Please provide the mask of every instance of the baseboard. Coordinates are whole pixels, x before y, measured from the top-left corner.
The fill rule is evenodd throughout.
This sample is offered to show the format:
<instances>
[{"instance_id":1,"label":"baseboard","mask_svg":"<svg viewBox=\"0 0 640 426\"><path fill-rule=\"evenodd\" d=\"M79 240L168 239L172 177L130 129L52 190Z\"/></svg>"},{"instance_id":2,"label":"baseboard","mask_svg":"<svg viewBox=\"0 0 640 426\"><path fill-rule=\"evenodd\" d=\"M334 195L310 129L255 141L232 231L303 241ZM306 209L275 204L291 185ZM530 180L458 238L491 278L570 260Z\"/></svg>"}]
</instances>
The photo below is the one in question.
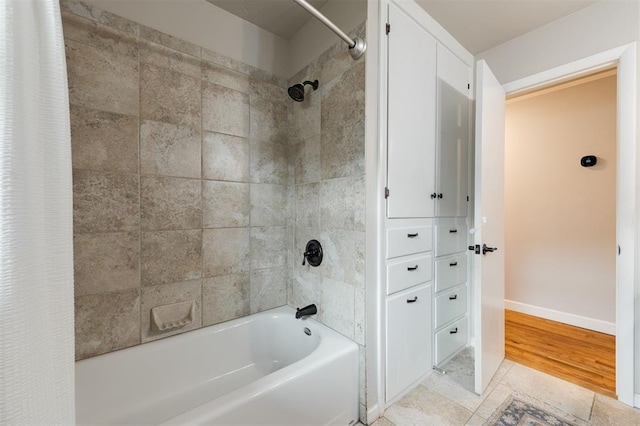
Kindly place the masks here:
<instances>
[{"instance_id":1,"label":"baseboard","mask_svg":"<svg viewBox=\"0 0 640 426\"><path fill-rule=\"evenodd\" d=\"M371 424L381 416L382 414L380 410L380 404L376 404L367 410L367 424Z\"/></svg>"},{"instance_id":2,"label":"baseboard","mask_svg":"<svg viewBox=\"0 0 640 426\"><path fill-rule=\"evenodd\" d=\"M640 394L635 394L634 402L634 406L637 408L640 408Z\"/></svg>"},{"instance_id":3,"label":"baseboard","mask_svg":"<svg viewBox=\"0 0 640 426\"><path fill-rule=\"evenodd\" d=\"M613 323L577 315L545 308L513 301L509 300L505 300L505 309L543 318L550 320L567 324L611 335L616 335L616 325Z\"/></svg>"}]
</instances>

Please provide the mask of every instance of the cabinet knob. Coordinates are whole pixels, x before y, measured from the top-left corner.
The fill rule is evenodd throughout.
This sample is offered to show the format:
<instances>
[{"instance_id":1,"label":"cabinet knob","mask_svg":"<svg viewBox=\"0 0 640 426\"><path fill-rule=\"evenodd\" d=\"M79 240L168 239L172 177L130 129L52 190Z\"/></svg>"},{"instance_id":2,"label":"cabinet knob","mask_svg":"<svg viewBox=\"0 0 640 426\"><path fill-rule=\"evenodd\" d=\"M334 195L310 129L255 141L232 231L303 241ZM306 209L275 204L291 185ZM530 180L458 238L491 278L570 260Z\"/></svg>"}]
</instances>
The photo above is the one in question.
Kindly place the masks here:
<instances>
[{"instance_id":1,"label":"cabinet knob","mask_svg":"<svg viewBox=\"0 0 640 426\"><path fill-rule=\"evenodd\" d=\"M454 267L458 265L458 263L456 262L451 262L453 263L449 263L450 268L451 267Z\"/></svg>"},{"instance_id":2,"label":"cabinet knob","mask_svg":"<svg viewBox=\"0 0 640 426\"><path fill-rule=\"evenodd\" d=\"M437 196L438 199L442 199L443 197L443 193L439 193Z\"/></svg>"},{"instance_id":3,"label":"cabinet knob","mask_svg":"<svg viewBox=\"0 0 640 426\"><path fill-rule=\"evenodd\" d=\"M420 234L418 233L411 233L407 234L407 237L410 238L414 238L418 236Z\"/></svg>"},{"instance_id":4,"label":"cabinet knob","mask_svg":"<svg viewBox=\"0 0 640 426\"><path fill-rule=\"evenodd\" d=\"M409 271L413 271L417 270L419 266L417 265L413 266L415 267L407 267L408 272Z\"/></svg>"},{"instance_id":5,"label":"cabinet knob","mask_svg":"<svg viewBox=\"0 0 640 426\"><path fill-rule=\"evenodd\" d=\"M456 295L451 296L450 295L449 300L456 300L457 298L457 293Z\"/></svg>"},{"instance_id":6,"label":"cabinet knob","mask_svg":"<svg viewBox=\"0 0 640 426\"><path fill-rule=\"evenodd\" d=\"M457 326L454 330L450 330L450 334L457 334L458 330Z\"/></svg>"},{"instance_id":7,"label":"cabinet knob","mask_svg":"<svg viewBox=\"0 0 640 426\"><path fill-rule=\"evenodd\" d=\"M456 233L459 231L456 229L451 229L450 228L449 233Z\"/></svg>"},{"instance_id":8,"label":"cabinet knob","mask_svg":"<svg viewBox=\"0 0 640 426\"><path fill-rule=\"evenodd\" d=\"M431 199L436 199L437 195L436 193L433 193L430 195Z\"/></svg>"},{"instance_id":9,"label":"cabinet knob","mask_svg":"<svg viewBox=\"0 0 640 426\"><path fill-rule=\"evenodd\" d=\"M413 299L407 299L407 303L413 303L417 302L418 298L416 295Z\"/></svg>"}]
</instances>

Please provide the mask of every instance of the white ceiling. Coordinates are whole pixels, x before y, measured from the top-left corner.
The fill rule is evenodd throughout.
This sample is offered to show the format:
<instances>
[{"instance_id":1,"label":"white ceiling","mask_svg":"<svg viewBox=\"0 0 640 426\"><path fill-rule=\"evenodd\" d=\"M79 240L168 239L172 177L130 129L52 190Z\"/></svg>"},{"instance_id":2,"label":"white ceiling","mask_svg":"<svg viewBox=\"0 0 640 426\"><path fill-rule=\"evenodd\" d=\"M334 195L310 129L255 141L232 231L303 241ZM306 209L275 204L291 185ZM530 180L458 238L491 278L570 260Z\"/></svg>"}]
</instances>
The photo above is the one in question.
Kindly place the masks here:
<instances>
[{"instance_id":1,"label":"white ceiling","mask_svg":"<svg viewBox=\"0 0 640 426\"><path fill-rule=\"evenodd\" d=\"M474 55L499 45L513 38L550 23L592 4L598 0L415 0L421 6L468 50Z\"/></svg>"},{"instance_id":2,"label":"white ceiling","mask_svg":"<svg viewBox=\"0 0 640 426\"><path fill-rule=\"evenodd\" d=\"M539 27L552 22L596 2L598 0L415 0L424 9L450 33L468 50L474 55L496 46ZM292 0L206 0L211 3L262 28L287 40L291 39L312 17ZM330 0L307 0L319 10ZM350 0L332 0L336 1L352 1Z\"/></svg>"}]
</instances>

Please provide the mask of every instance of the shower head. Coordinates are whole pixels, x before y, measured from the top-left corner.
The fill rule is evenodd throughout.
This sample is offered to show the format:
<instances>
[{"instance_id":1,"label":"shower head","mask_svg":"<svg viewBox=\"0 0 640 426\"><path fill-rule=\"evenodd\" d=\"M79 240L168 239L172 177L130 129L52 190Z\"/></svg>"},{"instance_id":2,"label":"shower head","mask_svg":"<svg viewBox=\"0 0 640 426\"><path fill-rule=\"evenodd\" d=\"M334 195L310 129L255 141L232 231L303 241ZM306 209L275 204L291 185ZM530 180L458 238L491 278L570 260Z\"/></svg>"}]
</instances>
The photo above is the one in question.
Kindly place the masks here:
<instances>
[{"instance_id":1,"label":"shower head","mask_svg":"<svg viewBox=\"0 0 640 426\"><path fill-rule=\"evenodd\" d=\"M317 90L319 82L316 80L312 82L310 81L305 81L300 84L296 84L288 88L288 93L291 98L297 102L302 102L304 99L304 85L312 85L313 90Z\"/></svg>"}]
</instances>

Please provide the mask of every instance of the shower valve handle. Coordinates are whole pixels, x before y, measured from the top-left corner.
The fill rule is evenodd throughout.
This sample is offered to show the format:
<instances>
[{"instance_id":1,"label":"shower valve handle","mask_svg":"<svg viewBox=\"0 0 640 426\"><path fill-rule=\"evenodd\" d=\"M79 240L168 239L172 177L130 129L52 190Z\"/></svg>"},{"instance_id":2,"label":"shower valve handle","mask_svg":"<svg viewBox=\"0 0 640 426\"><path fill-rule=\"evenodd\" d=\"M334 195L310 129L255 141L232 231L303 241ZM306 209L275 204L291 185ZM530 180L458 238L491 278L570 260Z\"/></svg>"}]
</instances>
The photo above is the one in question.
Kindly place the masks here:
<instances>
[{"instance_id":1,"label":"shower valve handle","mask_svg":"<svg viewBox=\"0 0 640 426\"><path fill-rule=\"evenodd\" d=\"M323 252L321 244L316 240L310 240L307 244L303 253L303 260L302 265L304 266L308 262L310 266L316 267L320 265L322 261L323 257Z\"/></svg>"},{"instance_id":2,"label":"shower valve handle","mask_svg":"<svg viewBox=\"0 0 640 426\"><path fill-rule=\"evenodd\" d=\"M303 254L303 262L302 264L304 267L307 257L316 256L319 254L319 250L317 249L312 249L305 251Z\"/></svg>"}]
</instances>

